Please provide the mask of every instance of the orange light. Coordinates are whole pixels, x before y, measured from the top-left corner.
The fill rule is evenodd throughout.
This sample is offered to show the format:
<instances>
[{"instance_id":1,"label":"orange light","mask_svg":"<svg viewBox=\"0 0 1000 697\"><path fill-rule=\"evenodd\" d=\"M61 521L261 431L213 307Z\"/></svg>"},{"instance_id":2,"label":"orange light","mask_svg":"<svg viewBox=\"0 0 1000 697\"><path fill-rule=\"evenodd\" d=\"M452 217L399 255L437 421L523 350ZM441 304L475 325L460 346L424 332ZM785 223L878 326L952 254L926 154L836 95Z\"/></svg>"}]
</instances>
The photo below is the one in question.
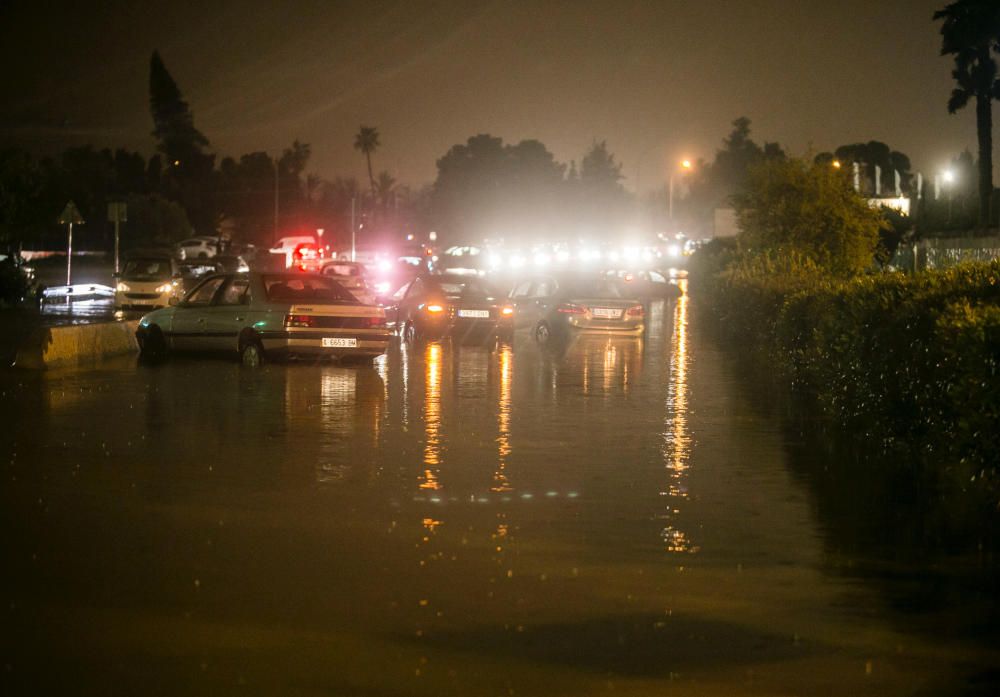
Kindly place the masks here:
<instances>
[{"instance_id":1,"label":"orange light","mask_svg":"<svg viewBox=\"0 0 1000 697\"><path fill-rule=\"evenodd\" d=\"M504 316L512 316L514 313L514 308L510 306L504 306L501 310L501 314Z\"/></svg>"},{"instance_id":2,"label":"orange light","mask_svg":"<svg viewBox=\"0 0 1000 697\"><path fill-rule=\"evenodd\" d=\"M443 306L436 304L426 305L425 309L431 313L438 313L443 312L444 308Z\"/></svg>"},{"instance_id":3,"label":"orange light","mask_svg":"<svg viewBox=\"0 0 1000 697\"><path fill-rule=\"evenodd\" d=\"M691 161L687 159L684 159L681 163L681 167L685 169L691 169L693 165Z\"/></svg>"},{"instance_id":4,"label":"orange light","mask_svg":"<svg viewBox=\"0 0 1000 697\"><path fill-rule=\"evenodd\" d=\"M634 278L633 274L629 273L627 273L624 277L624 281L626 282L630 282L634 280Z\"/></svg>"},{"instance_id":5,"label":"orange light","mask_svg":"<svg viewBox=\"0 0 1000 697\"><path fill-rule=\"evenodd\" d=\"M835 159L831 163L833 167L837 169L841 168L841 163L840 161Z\"/></svg>"}]
</instances>

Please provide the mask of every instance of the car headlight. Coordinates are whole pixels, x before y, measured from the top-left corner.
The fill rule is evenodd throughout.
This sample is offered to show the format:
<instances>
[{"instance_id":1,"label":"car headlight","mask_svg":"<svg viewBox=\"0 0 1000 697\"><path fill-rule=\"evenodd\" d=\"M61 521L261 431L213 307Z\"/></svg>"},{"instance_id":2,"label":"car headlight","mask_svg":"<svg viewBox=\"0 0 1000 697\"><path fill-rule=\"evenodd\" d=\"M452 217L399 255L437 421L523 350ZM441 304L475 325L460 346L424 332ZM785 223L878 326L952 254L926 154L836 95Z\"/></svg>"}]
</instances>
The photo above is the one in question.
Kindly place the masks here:
<instances>
[{"instance_id":1,"label":"car headlight","mask_svg":"<svg viewBox=\"0 0 1000 697\"><path fill-rule=\"evenodd\" d=\"M116 290L119 292L128 292L130 289L128 285L124 283L120 282L116 285Z\"/></svg>"},{"instance_id":2,"label":"car headlight","mask_svg":"<svg viewBox=\"0 0 1000 697\"><path fill-rule=\"evenodd\" d=\"M174 287L172 283L167 283L157 287L156 292L161 294L164 293L171 292Z\"/></svg>"}]
</instances>

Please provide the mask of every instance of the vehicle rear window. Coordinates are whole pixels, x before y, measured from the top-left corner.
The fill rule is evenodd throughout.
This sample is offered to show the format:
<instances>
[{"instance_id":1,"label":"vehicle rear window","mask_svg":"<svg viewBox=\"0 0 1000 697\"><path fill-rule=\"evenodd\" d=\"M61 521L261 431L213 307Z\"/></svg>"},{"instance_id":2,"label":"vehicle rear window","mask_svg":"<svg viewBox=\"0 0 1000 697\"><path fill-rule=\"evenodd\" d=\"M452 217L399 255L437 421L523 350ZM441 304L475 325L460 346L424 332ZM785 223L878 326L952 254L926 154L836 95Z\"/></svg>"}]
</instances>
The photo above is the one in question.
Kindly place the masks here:
<instances>
[{"instance_id":1,"label":"vehicle rear window","mask_svg":"<svg viewBox=\"0 0 1000 697\"><path fill-rule=\"evenodd\" d=\"M313 303L320 302L358 304L358 300L333 279L314 276L305 276L263 276L263 282L268 299L275 302L304 303Z\"/></svg>"},{"instance_id":2,"label":"vehicle rear window","mask_svg":"<svg viewBox=\"0 0 1000 697\"><path fill-rule=\"evenodd\" d=\"M439 286L444 293L449 296L490 296L495 295L493 291L482 283L471 279L467 281L442 281L438 283Z\"/></svg>"},{"instance_id":3,"label":"vehicle rear window","mask_svg":"<svg viewBox=\"0 0 1000 697\"><path fill-rule=\"evenodd\" d=\"M610 299L617 299L622 297L618 290L617 286L614 282L602 279L582 280L577 279L569 282L561 283L561 290L564 295L568 297L587 298Z\"/></svg>"}]
</instances>

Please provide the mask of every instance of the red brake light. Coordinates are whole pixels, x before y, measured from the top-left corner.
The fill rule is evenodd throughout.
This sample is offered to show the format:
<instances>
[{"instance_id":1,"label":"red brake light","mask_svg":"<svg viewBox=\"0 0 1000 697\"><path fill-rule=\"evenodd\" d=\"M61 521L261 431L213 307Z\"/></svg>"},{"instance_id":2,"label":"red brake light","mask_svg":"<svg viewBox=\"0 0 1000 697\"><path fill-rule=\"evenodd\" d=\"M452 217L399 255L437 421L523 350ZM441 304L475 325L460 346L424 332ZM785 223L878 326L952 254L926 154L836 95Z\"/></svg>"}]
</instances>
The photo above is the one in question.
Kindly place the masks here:
<instances>
[{"instance_id":1,"label":"red brake light","mask_svg":"<svg viewBox=\"0 0 1000 697\"><path fill-rule=\"evenodd\" d=\"M626 315L629 317L644 317L644 309L642 305L635 305L627 309Z\"/></svg>"},{"instance_id":2,"label":"red brake light","mask_svg":"<svg viewBox=\"0 0 1000 697\"><path fill-rule=\"evenodd\" d=\"M314 321L314 317L307 315L286 315L284 319L284 326L287 328L294 327L307 328L311 328L315 326Z\"/></svg>"},{"instance_id":3,"label":"red brake light","mask_svg":"<svg viewBox=\"0 0 1000 697\"><path fill-rule=\"evenodd\" d=\"M558 312L566 314L585 314L586 310L584 307L570 303L565 303L558 306L557 309Z\"/></svg>"},{"instance_id":4,"label":"red brake light","mask_svg":"<svg viewBox=\"0 0 1000 697\"><path fill-rule=\"evenodd\" d=\"M374 317L368 317L370 327L377 328L385 327L386 323L385 318L376 316Z\"/></svg>"}]
</instances>

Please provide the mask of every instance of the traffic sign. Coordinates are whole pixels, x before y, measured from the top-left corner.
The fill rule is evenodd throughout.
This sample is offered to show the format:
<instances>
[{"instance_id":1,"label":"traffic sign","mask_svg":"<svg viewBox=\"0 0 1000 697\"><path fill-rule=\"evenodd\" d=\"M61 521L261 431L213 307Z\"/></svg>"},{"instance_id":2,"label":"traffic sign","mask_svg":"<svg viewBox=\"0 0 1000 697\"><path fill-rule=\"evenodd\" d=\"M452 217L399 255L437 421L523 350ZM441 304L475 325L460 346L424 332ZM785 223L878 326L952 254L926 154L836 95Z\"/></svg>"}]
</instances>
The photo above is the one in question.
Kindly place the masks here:
<instances>
[{"instance_id":1,"label":"traffic sign","mask_svg":"<svg viewBox=\"0 0 1000 697\"><path fill-rule=\"evenodd\" d=\"M108 203L108 221L114 223L127 222L127 207L125 202L121 201L113 201Z\"/></svg>"},{"instance_id":2,"label":"traffic sign","mask_svg":"<svg viewBox=\"0 0 1000 697\"><path fill-rule=\"evenodd\" d=\"M82 224L85 222L77 208L74 202L71 199L66 205L58 220L59 224Z\"/></svg>"}]
</instances>

